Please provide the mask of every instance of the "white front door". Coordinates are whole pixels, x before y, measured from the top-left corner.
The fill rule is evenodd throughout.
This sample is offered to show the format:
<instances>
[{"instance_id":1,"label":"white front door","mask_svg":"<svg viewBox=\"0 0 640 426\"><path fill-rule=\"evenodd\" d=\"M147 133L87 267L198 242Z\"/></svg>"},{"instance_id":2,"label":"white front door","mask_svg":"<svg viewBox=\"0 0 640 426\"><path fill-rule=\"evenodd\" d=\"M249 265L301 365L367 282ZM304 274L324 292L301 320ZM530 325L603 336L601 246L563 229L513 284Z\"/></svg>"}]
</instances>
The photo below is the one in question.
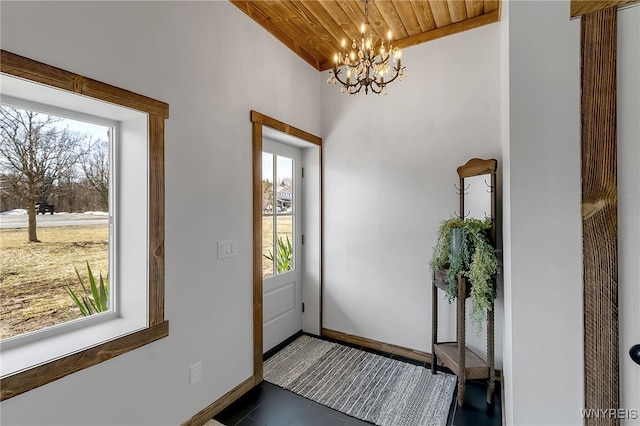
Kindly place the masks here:
<instances>
[{"instance_id":1,"label":"white front door","mask_svg":"<svg viewBox=\"0 0 640 426\"><path fill-rule=\"evenodd\" d=\"M263 320L263 352L267 351L302 329L302 274L301 191L301 149L264 139L262 158L262 208Z\"/></svg>"}]
</instances>

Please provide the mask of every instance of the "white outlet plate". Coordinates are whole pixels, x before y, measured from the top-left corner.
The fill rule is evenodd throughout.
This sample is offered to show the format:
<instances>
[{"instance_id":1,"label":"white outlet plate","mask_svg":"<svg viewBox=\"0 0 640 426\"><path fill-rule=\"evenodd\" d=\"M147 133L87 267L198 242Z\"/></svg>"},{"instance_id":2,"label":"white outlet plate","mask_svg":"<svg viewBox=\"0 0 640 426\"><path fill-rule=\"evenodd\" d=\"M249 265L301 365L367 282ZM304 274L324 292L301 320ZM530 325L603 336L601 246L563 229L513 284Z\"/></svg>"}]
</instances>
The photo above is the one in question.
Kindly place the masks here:
<instances>
[{"instance_id":1,"label":"white outlet plate","mask_svg":"<svg viewBox=\"0 0 640 426\"><path fill-rule=\"evenodd\" d=\"M194 386L202 380L202 362L198 362L190 366L190 386Z\"/></svg>"},{"instance_id":2,"label":"white outlet plate","mask_svg":"<svg viewBox=\"0 0 640 426\"><path fill-rule=\"evenodd\" d=\"M238 255L238 243L237 239L218 241L218 259L226 258Z\"/></svg>"}]
</instances>

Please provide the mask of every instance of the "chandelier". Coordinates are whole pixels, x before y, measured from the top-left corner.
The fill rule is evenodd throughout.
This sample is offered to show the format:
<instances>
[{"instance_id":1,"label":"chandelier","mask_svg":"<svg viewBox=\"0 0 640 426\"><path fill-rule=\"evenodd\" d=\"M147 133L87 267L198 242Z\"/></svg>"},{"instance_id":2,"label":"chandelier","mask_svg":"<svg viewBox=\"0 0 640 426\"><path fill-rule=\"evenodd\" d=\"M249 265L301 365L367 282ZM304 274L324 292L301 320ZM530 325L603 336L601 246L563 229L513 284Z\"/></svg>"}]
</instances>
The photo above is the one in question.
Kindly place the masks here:
<instances>
[{"instance_id":1,"label":"chandelier","mask_svg":"<svg viewBox=\"0 0 640 426\"><path fill-rule=\"evenodd\" d=\"M334 55L334 65L330 73L327 83L342 84L341 93L356 94L364 88L365 94L369 94L369 90L377 94L387 94L386 86L397 79L401 81L406 72L404 67L400 66L402 53L400 49L392 46L392 31L387 31L387 48L381 38L379 48L368 20L368 6L369 0L365 0L365 21L360 28L361 37L359 45L354 36L351 46L351 51L346 51L346 39L342 40L340 52ZM395 66L391 64L395 61Z\"/></svg>"}]
</instances>

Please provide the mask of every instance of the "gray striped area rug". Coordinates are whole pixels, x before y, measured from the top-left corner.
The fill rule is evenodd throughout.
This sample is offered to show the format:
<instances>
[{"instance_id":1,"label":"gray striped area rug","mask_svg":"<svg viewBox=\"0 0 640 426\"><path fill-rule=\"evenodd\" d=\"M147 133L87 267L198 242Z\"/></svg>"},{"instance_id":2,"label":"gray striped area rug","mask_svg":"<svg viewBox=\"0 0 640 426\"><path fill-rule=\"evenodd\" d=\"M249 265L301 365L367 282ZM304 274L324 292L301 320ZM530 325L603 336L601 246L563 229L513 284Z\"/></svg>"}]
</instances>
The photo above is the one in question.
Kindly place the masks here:
<instances>
[{"instance_id":1,"label":"gray striped area rug","mask_svg":"<svg viewBox=\"0 0 640 426\"><path fill-rule=\"evenodd\" d=\"M343 413L380 426L409 426L446 425L457 378L453 375L441 373L433 375L429 369L349 347L303 335L266 361L264 365L264 380Z\"/></svg>"}]
</instances>

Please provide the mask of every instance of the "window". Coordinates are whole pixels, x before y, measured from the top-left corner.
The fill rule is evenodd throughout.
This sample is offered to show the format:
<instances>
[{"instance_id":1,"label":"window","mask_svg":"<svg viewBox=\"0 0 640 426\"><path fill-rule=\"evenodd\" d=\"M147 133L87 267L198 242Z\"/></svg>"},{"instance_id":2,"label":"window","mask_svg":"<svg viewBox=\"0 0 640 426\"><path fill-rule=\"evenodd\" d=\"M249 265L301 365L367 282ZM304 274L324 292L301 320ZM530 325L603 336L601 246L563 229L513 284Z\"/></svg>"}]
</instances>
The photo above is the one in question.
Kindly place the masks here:
<instances>
[{"instance_id":1,"label":"window","mask_svg":"<svg viewBox=\"0 0 640 426\"><path fill-rule=\"evenodd\" d=\"M58 115L110 127L112 171L110 178L111 200L109 207L109 280L114 283L108 313L46 328L35 334L19 336L11 344L1 341L1 377L2 400L6 399L139 347L168 335L168 323L164 318L164 174L163 167L164 121L168 116L168 105L157 101L3 51L0 66L3 104L19 103L22 107L53 112Z\"/></svg>"},{"instance_id":2,"label":"window","mask_svg":"<svg viewBox=\"0 0 640 426\"><path fill-rule=\"evenodd\" d=\"M262 165L263 177L262 181L263 195L263 214L262 229L263 235L262 239L263 247L263 277L265 278L290 271L295 268L294 262L295 258L294 253L295 242L294 235L294 181L293 177L294 165L294 159L283 155L262 151Z\"/></svg>"},{"instance_id":3,"label":"window","mask_svg":"<svg viewBox=\"0 0 640 426\"><path fill-rule=\"evenodd\" d=\"M114 279L115 257L109 252L117 247L114 237L116 223L109 207L113 205L111 180L114 163L111 153L119 127L117 122L62 110L12 97L2 94L0 106L0 171L2 203L0 218L0 267L4 274L0 286L0 309L1 337L4 350L94 322L103 321L117 314L114 297L118 283ZM94 275L96 297L91 290L89 271Z\"/></svg>"}]
</instances>

